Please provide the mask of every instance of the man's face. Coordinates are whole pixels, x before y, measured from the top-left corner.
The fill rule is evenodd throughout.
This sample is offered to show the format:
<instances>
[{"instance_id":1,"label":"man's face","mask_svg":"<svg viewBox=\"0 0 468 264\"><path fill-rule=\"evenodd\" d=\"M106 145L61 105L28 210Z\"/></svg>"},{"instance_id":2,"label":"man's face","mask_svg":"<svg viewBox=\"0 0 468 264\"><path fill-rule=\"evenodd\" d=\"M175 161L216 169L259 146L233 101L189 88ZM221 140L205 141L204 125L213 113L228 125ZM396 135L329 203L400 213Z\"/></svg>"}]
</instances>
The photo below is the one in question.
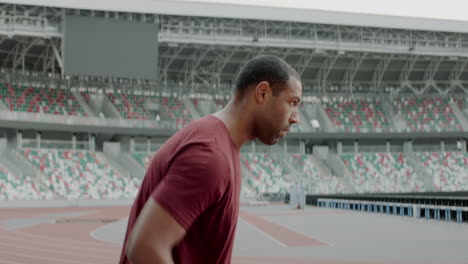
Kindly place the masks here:
<instances>
[{"instance_id":1,"label":"man's face","mask_svg":"<svg viewBox=\"0 0 468 264\"><path fill-rule=\"evenodd\" d=\"M290 79L277 97L272 95L267 98L260 114L257 119L256 132L257 136L262 143L269 145L276 144L279 138L285 137L292 124L296 124L299 122L298 117L298 108L302 95L302 85L297 79Z\"/></svg>"}]
</instances>

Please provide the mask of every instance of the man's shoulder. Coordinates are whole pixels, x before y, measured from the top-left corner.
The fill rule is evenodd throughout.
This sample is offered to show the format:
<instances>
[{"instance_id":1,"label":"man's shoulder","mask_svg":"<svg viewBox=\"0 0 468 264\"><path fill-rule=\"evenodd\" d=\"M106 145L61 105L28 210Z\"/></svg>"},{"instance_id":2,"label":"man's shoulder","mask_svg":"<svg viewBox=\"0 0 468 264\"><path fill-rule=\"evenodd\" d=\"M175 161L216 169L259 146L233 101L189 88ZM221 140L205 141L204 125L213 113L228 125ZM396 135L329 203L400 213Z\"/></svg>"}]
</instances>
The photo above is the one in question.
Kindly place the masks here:
<instances>
[{"instance_id":1,"label":"man's shoulder","mask_svg":"<svg viewBox=\"0 0 468 264\"><path fill-rule=\"evenodd\" d=\"M183 128L183 130L199 130L200 128L204 128L201 130L202 132L207 131L207 128L216 129L214 128L220 127L220 120L215 117L212 115L208 115L193 121L190 124Z\"/></svg>"},{"instance_id":2,"label":"man's shoulder","mask_svg":"<svg viewBox=\"0 0 468 264\"><path fill-rule=\"evenodd\" d=\"M217 142L222 138L225 138L223 133L227 133L226 129L223 126L222 122L217 118L211 115L207 115L197 120L193 121L185 127L180 130L173 136L175 140L177 140L178 144L185 145L189 144L194 146L201 145L210 146L215 148L219 147Z\"/></svg>"}]
</instances>

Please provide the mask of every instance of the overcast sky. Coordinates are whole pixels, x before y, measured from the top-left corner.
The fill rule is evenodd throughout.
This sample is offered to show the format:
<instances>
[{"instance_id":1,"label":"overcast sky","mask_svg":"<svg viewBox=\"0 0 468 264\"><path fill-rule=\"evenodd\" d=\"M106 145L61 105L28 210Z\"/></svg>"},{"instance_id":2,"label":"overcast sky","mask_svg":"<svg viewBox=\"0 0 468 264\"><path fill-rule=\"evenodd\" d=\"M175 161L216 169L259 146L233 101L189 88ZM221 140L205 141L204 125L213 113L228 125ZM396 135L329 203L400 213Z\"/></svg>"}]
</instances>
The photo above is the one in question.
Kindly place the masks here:
<instances>
[{"instance_id":1,"label":"overcast sky","mask_svg":"<svg viewBox=\"0 0 468 264\"><path fill-rule=\"evenodd\" d=\"M360 13L390 15L425 18L430 18L454 20L461 20L468 21L468 0L178 0L181 1L209 2L220 2L237 4L284 7L315 9L333 11Z\"/></svg>"}]
</instances>

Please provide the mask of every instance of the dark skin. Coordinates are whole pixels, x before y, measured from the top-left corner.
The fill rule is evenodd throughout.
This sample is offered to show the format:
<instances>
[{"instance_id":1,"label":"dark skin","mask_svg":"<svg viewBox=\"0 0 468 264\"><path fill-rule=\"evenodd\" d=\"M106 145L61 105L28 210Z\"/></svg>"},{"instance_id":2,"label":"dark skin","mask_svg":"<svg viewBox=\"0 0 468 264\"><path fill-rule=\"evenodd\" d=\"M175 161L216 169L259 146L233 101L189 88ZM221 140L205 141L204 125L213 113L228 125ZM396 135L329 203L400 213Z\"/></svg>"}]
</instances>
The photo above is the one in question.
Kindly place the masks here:
<instances>
[{"instance_id":1,"label":"dark skin","mask_svg":"<svg viewBox=\"0 0 468 264\"><path fill-rule=\"evenodd\" d=\"M212 114L225 124L233 140L240 149L242 145L257 138L265 144L272 145L286 135L291 125L298 123L298 108L302 95L302 86L299 80L290 79L277 96L273 95L272 87L265 81L249 88L244 96L235 96L222 111ZM149 263L174 263L171 254L173 249L183 238L187 231L161 206L153 199L148 199L136 222L132 232L129 237L126 253L128 258L132 264Z\"/></svg>"}]
</instances>

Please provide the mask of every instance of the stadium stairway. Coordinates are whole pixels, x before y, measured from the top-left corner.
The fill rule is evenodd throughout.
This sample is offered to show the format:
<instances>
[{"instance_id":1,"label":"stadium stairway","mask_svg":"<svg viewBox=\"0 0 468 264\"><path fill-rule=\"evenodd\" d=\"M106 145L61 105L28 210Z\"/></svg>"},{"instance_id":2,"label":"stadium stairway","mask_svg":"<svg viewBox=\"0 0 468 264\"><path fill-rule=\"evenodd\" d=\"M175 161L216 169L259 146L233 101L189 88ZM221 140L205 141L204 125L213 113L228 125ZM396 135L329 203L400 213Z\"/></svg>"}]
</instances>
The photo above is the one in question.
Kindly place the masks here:
<instances>
[{"instance_id":1,"label":"stadium stairway","mask_svg":"<svg viewBox=\"0 0 468 264\"><path fill-rule=\"evenodd\" d=\"M324 164L329 168L330 168L333 175L336 175L338 180L343 184L345 188L345 192L354 193L356 192L356 189L349 183L353 181L352 180L353 174L345 164L342 158L337 154L332 153L328 153L327 159L325 161L324 159Z\"/></svg>"},{"instance_id":2,"label":"stadium stairway","mask_svg":"<svg viewBox=\"0 0 468 264\"><path fill-rule=\"evenodd\" d=\"M392 131L402 131L405 125L405 121L404 121L403 117L400 116L396 114L392 106L392 105L387 97L382 96L381 98L380 96L380 100L382 104L382 108L389 121L389 124L388 129Z\"/></svg>"},{"instance_id":3,"label":"stadium stairway","mask_svg":"<svg viewBox=\"0 0 468 264\"><path fill-rule=\"evenodd\" d=\"M97 117L96 113L93 112L84 99L80 93L76 91L72 92L71 92L77 101L79 105L83 110L86 114L87 116L92 117Z\"/></svg>"},{"instance_id":4,"label":"stadium stairway","mask_svg":"<svg viewBox=\"0 0 468 264\"><path fill-rule=\"evenodd\" d=\"M330 119L326 113L322 105L318 103L314 103L308 108L312 111L314 107L315 108L316 114L317 119L321 127L321 131L328 132L337 132L337 128L335 127ZM314 117L310 115L310 111L308 116L312 117ZM307 110L307 106L305 104L305 106Z\"/></svg>"},{"instance_id":5,"label":"stadium stairway","mask_svg":"<svg viewBox=\"0 0 468 264\"><path fill-rule=\"evenodd\" d=\"M454 114L459 122L459 123L462 127L464 131L468 131L468 121L463 114L459 107L456 103L452 101L450 104L449 104L452 109Z\"/></svg>"},{"instance_id":6,"label":"stadium stairway","mask_svg":"<svg viewBox=\"0 0 468 264\"><path fill-rule=\"evenodd\" d=\"M4 101L0 100L0 111L9 111L9 110L3 102Z\"/></svg>"},{"instance_id":7,"label":"stadium stairway","mask_svg":"<svg viewBox=\"0 0 468 264\"><path fill-rule=\"evenodd\" d=\"M98 159L108 163L110 166L112 168L119 174L125 177L131 177L131 171L123 164L121 164L119 159L116 154L111 154L108 152L96 152L96 156Z\"/></svg>"},{"instance_id":8,"label":"stadium stairway","mask_svg":"<svg viewBox=\"0 0 468 264\"><path fill-rule=\"evenodd\" d=\"M317 170L320 175L326 175L330 176L332 175L332 171L319 159L312 155L307 155L307 157L309 161Z\"/></svg>"},{"instance_id":9,"label":"stadium stairway","mask_svg":"<svg viewBox=\"0 0 468 264\"><path fill-rule=\"evenodd\" d=\"M332 174L341 176L346 178L353 175L349 169L344 163L340 156L337 154L332 153L328 153L327 157L323 161L326 166L331 169Z\"/></svg>"},{"instance_id":10,"label":"stadium stairway","mask_svg":"<svg viewBox=\"0 0 468 264\"><path fill-rule=\"evenodd\" d=\"M120 113L106 95L96 95L91 97L91 105L95 105L95 107L100 107L102 112L107 118L124 119Z\"/></svg>"},{"instance_id":11,"label":"stadium stairway","mask_svg":"<svg viewBox=\"0 0 468 264\"><path fill-rule=\"evenodd\" d=\"M344 187L344 192L347 193L351 193L355 191L355 190L343 176L337 175L333 175L331 169L326 166L321 160L313 155L308 155L308 159L314 167L318 170L319 174L324 175L331 176L335 176L339 183L341 183Z\"/></svg>"},{"instance_id":12,"label":"stadium stairway","mask_svg":"<svg viewBox=\"0 0 468 264\"><path fill-rule=\"evenodd\" d=\"M81 93L82 98L85 100L90 109L94 112L96 116L102 117L106 117L109 116L104 113L103 105L104 105L105 96L101 94L83 93Z\"/></svg>"},{"instance_id":13,"label":"stadium stairway","mask_svg":"<svg viewBox=\"0 0 468 264\"><path fill-rule=\"evenodd\" d=\"M134 159L130 153L126 152L120 152L117 156L117 161L119 161L124 167L129 169L130 173L131 176L135 178L142 178L145 176L146 170L141 164Z\"/></svg>"},{"instance_id":14,"label":"stadium stairway","mask_svg":"<svg viewBox=\"0 0 468 264\"><path fill-rule=\"evenodd\" d=\"M413 152L407 152L406 154L405 152L405 157L407 160L409 165L412 167L416 174L419 181L420 181L424 184L423 188L424 189L420 191L432 191L433 187L433 177L429 174L427 172L419 161L415 153Z\"/></svg>"},{"instance_id":15,"label":"stadium stairway","mask_svg":"<svg viewBox=\"0 0 468 264\"><path fill-rule=\"evenodd\" d=\"M192 101L192 103L201 115L203 116L216 112L216 107L212 101L207 99L197 98L193 98Z\"/></svg>"},{"instance_id":16,"label":"stadium stairway","mask_svg":"<svg viewBox=\"0 0 468 264\"><path fill-rule=\"evenodd\" d=\"M144 174L145 174L145 170L142 165L138 164L138 162L128 153L121 150L121 144L117 142L104 142L103 152L104 160L108 161L112 168L113 168L122 175L123 175L135 178L143 178Z\"/></svg>"},{"instance_id":17,"label":"stadium stairway","mask_svg":"<svg viewBox=\"0 0 468 264\"><path fill-rule=\"evenodd\" d=\"M325 173L322 175L327 175L336 177L337 181L343 186L344 186L344 193L352 193L356 191L344 176L345 175L335 175L333 174L331 169L324 164L321 160L316 157L312 155L310 156L309 157L309 161L315 166L319 172L320 173Z\"/></svg>"},{"instance_id":18,"label":"stadium stairway","mask_svg":"<svg viewBox=\"0 0 468 264\"><path fill-rule=\"evenodd\" d=\"M11 172L17 175L24 175L34 177L43 177L45 176L40 170L35 167L22 155L15 149L10 148L6 148L3 153L3 157L4 163ZM9 168L13 166L15 168Z\"/></svg>"},{"instance_id":19,"label":"stadium stairway","mask_svg":"<svg viewBox=\"0 0 468 264\"><path fill-rule=\"evenodd\" d=\"M304 108L302 106L298 108L299 126L301 126L301 132L312 132L313 130L309 120L311 120L306 113Z\"/></svg>"},{"instance_id":20,"label":"stadium stairway","mask_svg":"<svg viewBox=\"0 0 468 264\"><path fill-rule=\"evenodd\" d=\"M303 118L299 120L301 124L302 123L306 123L309 124L310 130L310 131L314 131L314 130L311 124L311 121L317 118L313 118L313 116L310 116L306 108L306 106L303 102L303 104L301 104L300 108L303 116L300 118Z\"/></svg>"},{"instance_id":21,"label":"stadium stairway","mask_svg":"<svg viewBox=\"0 0 468 264\"><path fill-rule=\"evenodd\" d=\"M194 121L200 118L201 116L199 112L198 112L193 104L191 99L188 97L184 97L182 101L185 106L190 113Z\"/></svg>"}]
</instances>

